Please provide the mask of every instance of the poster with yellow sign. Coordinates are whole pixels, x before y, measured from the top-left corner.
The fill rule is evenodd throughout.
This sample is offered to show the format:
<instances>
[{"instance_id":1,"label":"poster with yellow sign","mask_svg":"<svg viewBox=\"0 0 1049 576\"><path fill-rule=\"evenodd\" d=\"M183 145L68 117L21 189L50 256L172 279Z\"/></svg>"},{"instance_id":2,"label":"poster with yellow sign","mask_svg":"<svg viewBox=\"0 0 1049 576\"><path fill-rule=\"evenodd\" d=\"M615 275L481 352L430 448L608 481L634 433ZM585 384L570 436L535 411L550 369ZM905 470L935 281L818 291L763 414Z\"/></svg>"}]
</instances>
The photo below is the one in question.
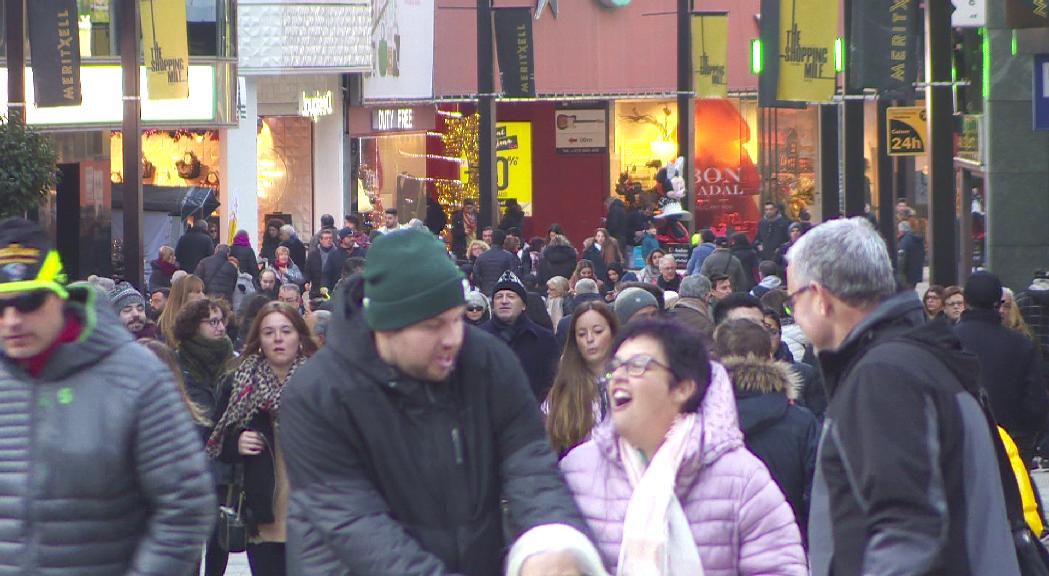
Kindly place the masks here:
<instances>
[{"instance_id":1,"label":"poster with yellow sign","mask_svg":"<svg viewBox=\"0 0 1049 576\"><path fill-rule=\"evenodd\" d=\"M728 94L727 87L728 13L702 13L693 15L691 20L693 44L693 86L696 98L727 98Z\"/></svg>"},{"instance_id":2,"label":"poster with yellow sign","mask_svg":"<svg viewBox=\"0 0 1049 576\"><path fill-rule=\"evenodd\" d=\"M510 199L516 199L527 217L532 215L532 127L530 122L498 122L496 129L496 146L497 152L496 167L496 177L499 203L503 204ZM468 164L464 161L460 166L460 179L465 182L472 176Z\"/></svg>"},{"instance_id":3,"label":"poster with yellow sign","mask_svg":"<svg viewBox=\"0 0 1049 576\"><path fill-rule=\"evenodd\" d=\"M147 77L147 98L151 100L172 99L184 99L189 97L189 59L186 20L186 0L139 0L144 60Z\"/></svg>"},{"instance_id":4,"label":"poster with yellow sign","mask_svg":"<svg viewBox=\"0 0 1049 576\"><path fill-rule=\"evenodd\" d=\"M833 99L836 87L835 44L838 31L839 0L780 0L779 29L779 71L777 87L777 99L787 101L828 102Z\"/></svg>"},{"instance_id":5,"label":"poster with yellow sign","mask_svg":"<svg viewBox=\"0 0 1049 576\"><path fill-rule=\"evenodd\" d=\"M891 107L886 110L886 125L889 156L919 156L926 154L926 136L927 132L926 111L924 107Z\"/></svg>"}]
</instances>

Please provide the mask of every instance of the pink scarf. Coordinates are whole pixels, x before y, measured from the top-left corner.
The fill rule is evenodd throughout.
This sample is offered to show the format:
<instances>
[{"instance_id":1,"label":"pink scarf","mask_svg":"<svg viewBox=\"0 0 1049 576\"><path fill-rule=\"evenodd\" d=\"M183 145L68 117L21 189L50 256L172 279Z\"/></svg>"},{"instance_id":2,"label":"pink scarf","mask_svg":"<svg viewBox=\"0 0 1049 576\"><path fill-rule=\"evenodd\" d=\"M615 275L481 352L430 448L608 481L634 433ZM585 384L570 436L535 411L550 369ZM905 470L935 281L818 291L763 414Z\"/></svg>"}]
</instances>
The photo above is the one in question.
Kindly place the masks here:
<instances>
[{"instance_id":1,"label":"pink scarf","mask_svg":"<svg viewBox=\"0 0 1049 576\"><path fill-rule=\"evenodd\" d=\"M675 492L676 477L693 430L699 417L695 413L677 416L663 443L646 467L642 453L619 437L619 454L633 490L626 514L616 576L703 576L703 567L687 519Z\"/></svg>"}]
</instances>

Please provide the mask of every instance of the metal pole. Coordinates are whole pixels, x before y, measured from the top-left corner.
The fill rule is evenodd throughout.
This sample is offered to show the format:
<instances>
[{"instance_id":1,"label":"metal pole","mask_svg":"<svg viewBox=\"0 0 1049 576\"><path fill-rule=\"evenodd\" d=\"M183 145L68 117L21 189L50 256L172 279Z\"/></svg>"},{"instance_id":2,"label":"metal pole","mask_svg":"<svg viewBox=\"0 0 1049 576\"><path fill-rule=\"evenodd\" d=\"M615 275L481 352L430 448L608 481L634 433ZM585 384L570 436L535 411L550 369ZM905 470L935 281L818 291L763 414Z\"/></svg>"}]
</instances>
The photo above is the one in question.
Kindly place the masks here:
<instances>
[{"instance_id":1,"label":"metal pole","mask_svg":"<svg viewBox=\"0 0 1049 576\"><path fill-rule=\"evenodd\" d=\"M895 186L893 164L893 159L888 156L888 143L886 139L886 111L890 104L887 100L879 99L877 103L877 144L878 150L877 163L878 185L878 206L877 215L879 226L879 230L885 241L890 254L895 255L896 236L897 232L895 218L894 190ZM893 258L894 267L897 259Z\"/></svg>"},{"instance_id":2,"label":"metal pole","mask_svg":"<svg viewBox=\"0 0 1049 576\"><path fill-rule=\"evenodd\" d=\"M692 215L695 211L695 178L694 155L694 125L695 111L691 94L693 90L691 21L692 15L691 0L678 0L678 28L677 32L678 68L678 144L679 154L684 158L683 176L686 188L682 204L684 209ZM689 219L688 226L690 233L695 231L695 219Z\"/></svg>"},{"instance_id":3,"label":"metal pole","mask_svg":"<svg viewBox=\"0 0 1049 576\"><path fill-rule=\"evenodd\" d=\"M843 134L844 138L845 194L845 212L848 217L865 215L866 194L864 144L864 101L859 99L847 99L843 101L844 117ZM845 27L845 46L849 46L851 42L850 34L851 28L851 7L853 3L861 0L846 0L844 11ZM852 59L846 59L844 90L846 96L862 93L850 89L848 66L852 65Z\"/></svg>"},{"instance_id":4,"label":"metal pole","mask_svg":"<svg viewBox=\"0 0 1049 576\"><path fill-rule=\"evenodd\" d=\"M839 176L838 139L839 135L838 108L837 104L821 104L819 108L820 152L820 184L822 221L827 221L839 217L841 210L839 198Z\"/></svg>"},{"instance_id":5,"label":"metal pole","mask_svg":"<svg viewBox=\"0 0 1049 576\"><path fill-rule=\"evenodd\" d=\"M123 121L122 125L123 143L122 155L123 161L123 223L124 227L123 244L125 267L125 279L141 290L144 286L142 184L140 174L141 161L140 84L138 29L138 0L122 0L120 35L121 61L123 81Z\"/></svg>"},{"instance_id":6,"label":"metal pole","mask_svg":"<svg viewBox=\"0 0 1049 576\"><path fill-rule=\"evenodd\" d=\"M25 108L25 59L24 55L25 39L25 19L24 0L5 0L4 9L6 56L6 62L8 74L8 121L24 122Z\"/></svg>"},{"instance_id":7,"label":"metal pole","mask_svg":"<svg viewBox=\"0 0 1049 576\"><path fill-rule=\"evenodd\" d=\"M477 82L479 125L478 133L478 177L479 181L478 224L479 230L487 226L495 226L498 222L498 208L496 174L496 104L494 96L494 45L492 23L492 7L491 0L477 0Z\"/></svg>"},{"instance_id":8,"label":"metal pole","mask_svg":"<svg viewBox=\"0 0 1049 576\"><path fill-rule=\"evenodd\" d=\"M929 171L928 180L929 194L930 282L942 285L952 285L957 281L956 213L953 159L952 93L948 83L951 79L951 24L948 3L933 1L925 4L925 37L926 104L929 127Z\"/></svg>"}]
</instances>

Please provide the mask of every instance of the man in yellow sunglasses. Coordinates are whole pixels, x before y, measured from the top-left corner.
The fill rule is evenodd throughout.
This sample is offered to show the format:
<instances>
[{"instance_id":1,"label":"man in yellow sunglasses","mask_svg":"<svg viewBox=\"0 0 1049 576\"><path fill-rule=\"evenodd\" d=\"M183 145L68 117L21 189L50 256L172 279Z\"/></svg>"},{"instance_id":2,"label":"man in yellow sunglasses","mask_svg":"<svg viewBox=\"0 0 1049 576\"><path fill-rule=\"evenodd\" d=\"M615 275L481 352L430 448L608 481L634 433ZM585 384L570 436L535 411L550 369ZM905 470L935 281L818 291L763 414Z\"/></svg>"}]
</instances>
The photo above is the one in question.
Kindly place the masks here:
<instances>
[{"instance_id":1,"label":"man in yellow sunglasses","mask_svg":"<svg viewBox=\"0 0 1049 576\"><path fill-rule=\"evenodd\" d=\"M0 220L0 439L0 525L6 535L0 550L0 572L25 574L112 575L189 573L215 517L215 499L202 447L175 385L172 374L150 351L134 342L103 294L87 284L66 286L60 258L39 226L21 219Z\"/></svg>"}]
</instances>

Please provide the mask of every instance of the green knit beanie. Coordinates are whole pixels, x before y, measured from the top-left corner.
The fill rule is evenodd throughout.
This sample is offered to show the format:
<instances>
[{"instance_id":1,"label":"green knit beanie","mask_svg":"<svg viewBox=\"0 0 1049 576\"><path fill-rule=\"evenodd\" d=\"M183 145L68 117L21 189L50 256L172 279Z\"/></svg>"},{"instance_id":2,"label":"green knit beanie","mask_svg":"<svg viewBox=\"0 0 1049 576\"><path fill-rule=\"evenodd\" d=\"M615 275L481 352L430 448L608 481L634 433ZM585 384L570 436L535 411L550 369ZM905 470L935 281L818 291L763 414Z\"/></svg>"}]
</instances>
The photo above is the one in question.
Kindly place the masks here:
<instances>
[{"instance_id":1,"label":"green knit beanie","mask_svg":"<svg viewBox=\"0 0 1049 576\"><path fill-rule=\"evenodd\" d=\"M393 331L426 320L457 306L464 305L468 284L461 272L450 259L442 243L426 230L404 229L384 234L374 241L368 251L364 274L364 318L374 331Z\"/></svg>"}]
</instances>

